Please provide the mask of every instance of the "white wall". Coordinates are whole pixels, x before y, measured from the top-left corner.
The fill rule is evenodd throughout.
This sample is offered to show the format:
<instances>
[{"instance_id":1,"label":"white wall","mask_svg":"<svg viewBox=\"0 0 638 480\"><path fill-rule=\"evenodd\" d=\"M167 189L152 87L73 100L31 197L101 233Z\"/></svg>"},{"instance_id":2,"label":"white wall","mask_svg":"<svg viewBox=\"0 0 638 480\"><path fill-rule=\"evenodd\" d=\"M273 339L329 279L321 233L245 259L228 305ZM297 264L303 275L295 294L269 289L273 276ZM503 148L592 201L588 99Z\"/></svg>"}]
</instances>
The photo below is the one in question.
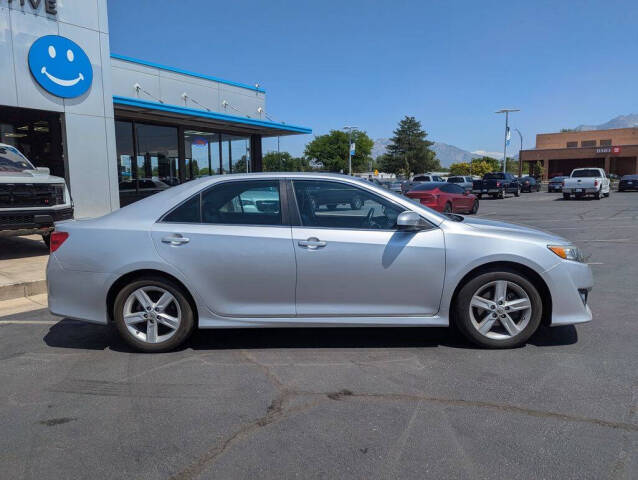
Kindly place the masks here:
<instances>
[{"instance_id":1,"label":"white wall","mask_svg":"<svg viewBox=\"0 0 638 480\"><path fill-rule=\"evenodd\" d=\"M35 11L28 0L22 7L18 0L0 5L0 101L0 105L55 111L64 114L66 136L63 140L67 157L67 176L74 201L76 218L99 216L119 207L110 57L107 9L107 0L57 0L57 16L45 13L44 2ZM93 82L89 91L77 98L63 99L48 93L38 85L30 74L27 56L30 47L39 37L50 34L60 35L71 39L85 51L91 61L93 70Z\"/></svg>"}]
</instances>

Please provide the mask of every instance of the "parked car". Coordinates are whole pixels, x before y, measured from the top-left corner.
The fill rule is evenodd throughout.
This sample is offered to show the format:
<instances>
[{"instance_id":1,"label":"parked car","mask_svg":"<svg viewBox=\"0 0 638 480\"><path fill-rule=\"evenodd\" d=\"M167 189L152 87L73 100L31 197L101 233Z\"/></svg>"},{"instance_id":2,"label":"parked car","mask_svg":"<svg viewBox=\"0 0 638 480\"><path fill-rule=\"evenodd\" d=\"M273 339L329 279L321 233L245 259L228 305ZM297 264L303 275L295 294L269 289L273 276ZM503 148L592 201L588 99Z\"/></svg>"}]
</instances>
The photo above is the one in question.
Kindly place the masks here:
<instances>
[{"instance_id":1,"label":"parked car","mask_svg":"<svg viewBox=\"0 0 638 480\"><path fill-rule=\"evenodd\" d=\"M602 196L609 197L610 193L610 181L602 168L580 168L572 171L571 176L564 179L562 188L563 198L568 200L572 194L577 198L581 198L590 195L599 200Z\"/></svg>"},{"instance_id":2,"label":"parked car","mask_svg":"<svg viewBox=\"0 0 638 480\"><path fill-rule=\"evenodd\" d=\"M47 266L48 306L52 314L105 325L112 322L127 343L144 352L168 351L181 345L195 328L297 327L349 325L366 326L448 326L451 322L473 342L484 347L507 348L523 345L541 325L564 325L591 321L592 314L587 302L593 283L592 271L577 247L559 236L529 227L457 215L442 215L407 198L349 176L329 174L270 173L215 176L187 182L96 219L59 222L51 238L51 252ZM360 211L320 209L309 199L342 190L351 190L347 197L361 197L364 206ZM246 212L233 200L272 188L279 196L279 207Z\"/></svg>"},{"instance_id":3,"label":"parked car","mask_svg":"<svg viewBox=\"0 0 638 480\"><path fill-rule=\"evenodd\" d=\"M524 176L526 177L521 177L518 181L520 185L520 192L527 192L531 193L540 191L541 185L534 177L528 176Z\"/></svg>"},{"instance_id":4,"label":"parked car","mask_svg":"<svg viewBox=\"0 0 638 480\"><path fill-rule=\"evenodd\" d=\"M513 193L517 198L520 194L520 185L517 178L510 173L496 172L489 173L486 173L481 180L474 180L473 182L472 193L476 194L480 200L483 194L488 194L495 198L504 198L506 193Z\"/></svg>"},{"instance_id":5,"label":"parked car","mask_svg":"<svg viewBox=\"0 0 638 480\"><path fill-rule=\"evenodd\" d=\"M556 176L549 180L548 185L548 192L562 192L562 188L563 180L568 177L560 176Z\"/></svg>"},{"instance_id":6,"label":"parked car","mask_svg":"<svg viewBox=\"0 0 638 480\"><path fill-rule=\"evenodd\" d=\"M465 190L471 190L473 186L473 178L470 176L451 176L447 178L447 182L456 184Z\"/></svg>"},{"instance_id":7,"label":"parked car","mask_svg":"<svg viewBox=\"0 0 638 480\"><path fill-rule=\"evenodd\" d=\"M618 188L619 192L630 190L638 190L638 175L624 175L620 180Z\"/></svg>"},{"instance_id":8,"label":"parked car","mask_svg":"<svg viewBox=\"0 0 638 480\"><path fill-rule=\"evenodd\" d=\"M398 181L396 181L388 183L387 187L389 190L399 194L403 192L402 188L403 188L402 182Z\"/></svg>"},{"instance_id":9,"label":"parked car","mask_svg":"<svg viewBox=\"0 0 638 480\"><path fill-rule=\"evenodd\" d=\"M50 175L49 169L41 167L36 168L18 149L10 145L0 143L0 236L4 237L37 234L41 235L45 243L49 245L50 233L53 229L55 221L73 218L73 207L70 195L64 179L60 177Z\"/></svg>"},{"instance_id":10,"label":"parked car","mask_svg":"<svg viewBox=\"0 0 638 480\"><path fill-rule=\"evenodd\" d=\"M440 182L426 182L417 185L405 195L417 201L422 205L437 211L445 213L467 213L476 214L479 208L479 201L476 196L454 183Z\"/></svg>"},{"instance_id":11,"label":"parked car","mask_svg":"<svg viewBox=\"0 0 638 480\"><path fill-rule=\"evenodd\" d=\"M410 190L416 185L425 182L442 182L445 180L441 176L437 175L427 174L420 174L412 177L412 179L404 181L402 185L402 192L405 194Z\"/></svg>"}]
</instances>

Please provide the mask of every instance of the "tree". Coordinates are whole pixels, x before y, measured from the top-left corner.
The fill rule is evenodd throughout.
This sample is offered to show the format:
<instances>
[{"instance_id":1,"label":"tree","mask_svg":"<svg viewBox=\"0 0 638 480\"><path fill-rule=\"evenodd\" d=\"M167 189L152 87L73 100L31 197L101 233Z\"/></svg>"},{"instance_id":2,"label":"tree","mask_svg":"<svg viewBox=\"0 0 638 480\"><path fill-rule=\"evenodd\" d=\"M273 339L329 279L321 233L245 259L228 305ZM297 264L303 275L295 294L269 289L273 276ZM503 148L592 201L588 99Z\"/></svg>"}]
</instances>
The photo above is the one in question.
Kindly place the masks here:
<instances>
[{"instance_id":1,"label":"tree","mask_svg":"<svg viewBox=\"0 0 638 480\"><path fill-rule=\"evenodd\" d=\"M286 171L290 172L305 171L311 170L310 164L308 159L301 157L294 157L288 152L276 152L274 151L266 153L263 157L263 171Z\"/></svg>"},{"instance_id":2,"label":"tree","mask_svg":"<svg viewBox=\"0 0 638 480\"><path fill-rule=\"evenodd\" d=\"M318 136L305 146L305 156L316 163L321 164L324 170L335 172L348 172L349 133L337 130L331 130L329 134ZM353 172L357 172L366 171L371 160L371 152L374 142L369 138L365 132L359 131L352 131L352 138L355 144L355 154L352 158L352 168Z\"/></svg>"},{"instance_id":3,"label":"tree","mask_svg":"<svg viewBox=\"0 0 638 480\"><path fill-rule=\"evenodd\" d=\"M400 121L387 148L387 153L380 160L380 166L383 171L408 176L414 173L421 173L441 169L440 163L436 158L435 154L429 147L434 143L426 140L427 134L422 128L421 123L413 117L407 116Z\"/></svg>"},{"instance_id":4,"label":"tree","mask_svg":"<svg viewBox=\"0 0 638 480\"><path fill-rule=\"evenodd\" d=\"M501 171L502 166L500 161L491 157L484 156L479 158L472 159L471 166L469 162L457 163L450 164L450 173L453 175L471 175L482 176L486 173L497 171Z\"/></svg>"}]
</instances>

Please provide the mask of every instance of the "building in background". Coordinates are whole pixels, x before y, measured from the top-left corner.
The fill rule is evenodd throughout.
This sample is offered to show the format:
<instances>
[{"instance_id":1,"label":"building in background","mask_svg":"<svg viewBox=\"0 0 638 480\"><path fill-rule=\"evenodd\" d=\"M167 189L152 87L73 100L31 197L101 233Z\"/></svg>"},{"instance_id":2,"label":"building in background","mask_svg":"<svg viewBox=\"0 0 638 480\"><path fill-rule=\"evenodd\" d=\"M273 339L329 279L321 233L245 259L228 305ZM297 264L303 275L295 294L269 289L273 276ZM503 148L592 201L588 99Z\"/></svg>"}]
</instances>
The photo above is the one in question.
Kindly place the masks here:
<instances>
[{"instance_id":1,"label":"building in background","mask_svg":"<svg viewBox=\"0 0 638 480\"><path fill-rule=\"evenodd\" d=\"M539 171L538 166L542 167L543 179L564 175L569 175L574 168L595 167L602 168L609 174L623 175L630 174L638 174L638 128L621 128L617 129L565 132L541 134L536 135L536 149L521 151L521 162L530 162L530 172Z\"/></svg>"},{"instance_id":2,"label":"building in background","mask_svg":"<svg viewBox=\"0 0 638 480\"><path fill-rule=\"evenodd\" d=\"M0 0L0 142L15 145L38 166L51 168L51 174L66 177L75 205L76 218L101 215L148 195L200 176L261 170L261 141L263 137L311 133L311 129L270 121L267 116L265 91L258 87L160 65L110 53L106 0L77 0L30 2Z\"/></svg>"}]
</instances>

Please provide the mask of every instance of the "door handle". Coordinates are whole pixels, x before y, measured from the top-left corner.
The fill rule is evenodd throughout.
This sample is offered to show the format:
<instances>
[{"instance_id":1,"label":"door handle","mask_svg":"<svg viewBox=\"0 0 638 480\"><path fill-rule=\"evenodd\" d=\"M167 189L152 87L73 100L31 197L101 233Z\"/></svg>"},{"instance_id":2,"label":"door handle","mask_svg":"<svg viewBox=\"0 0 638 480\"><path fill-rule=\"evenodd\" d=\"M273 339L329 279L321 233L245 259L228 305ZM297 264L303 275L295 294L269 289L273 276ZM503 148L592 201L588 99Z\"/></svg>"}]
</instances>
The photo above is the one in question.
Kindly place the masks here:
<instances>
[{"instance_id":1,"label":"door handle","mask_svg":"<svg viewBox=\"0 0 638 480\"><path fill-rule=\"evenodd\" d=\"M298 243L299 246L308 248L309 249L313 249L322 248L326 246L327 242L319 240L319 239L315 237L311 237L306 240L299 240Z\"/></svg>"},{"instance_id":2,"label":"door handle","mask_svg":"<svg viewBox=\"0 0 638 480\"><path fill-rule=\"evenodd\" d=\"M188 243L190 239L186 237L184 237L180 234L173 234L175 235L170 235L162 238L161 241L168 244L176 246Z\"/></svg>"}]
</instances>

